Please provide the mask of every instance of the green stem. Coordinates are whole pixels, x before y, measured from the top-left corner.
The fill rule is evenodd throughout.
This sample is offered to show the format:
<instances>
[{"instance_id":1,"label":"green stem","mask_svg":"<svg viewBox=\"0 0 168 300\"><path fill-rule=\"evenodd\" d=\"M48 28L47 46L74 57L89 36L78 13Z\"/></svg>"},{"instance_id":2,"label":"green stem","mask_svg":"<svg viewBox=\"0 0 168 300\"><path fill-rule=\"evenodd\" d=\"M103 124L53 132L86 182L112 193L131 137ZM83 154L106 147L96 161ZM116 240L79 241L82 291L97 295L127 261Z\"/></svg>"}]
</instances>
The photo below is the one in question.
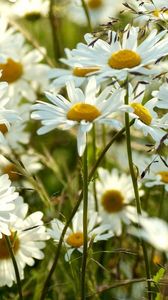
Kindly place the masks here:
<instances>
[{"instance_id":1,"label":"green stem","mask_svg":"<svg viewBox=\"0 0 168 300\"><path fill-rule=\"evenodd\" d=\"M53 42L54 54L56 62L58 62L58 60L62 55L62 49L60 36L59 31L60 33L60 21L54 10L55 0L50 0L49 21L50 19L51 28L52 32Z\"/></svg>"},{"instance_id":2,"label":"green stem","mask_svg":"<svg viewBox=\"0 0 168 300\"><path fill-rule=\"evenodd\" d=\"M141 204L139 194L138 184L137 181L137 177L135 173L132 157L131 139L130 128L129 114L127 113L125 113L125 123L126 133L127 151L128 159L130 172L132 180L135 197L137 212L138 216L141 215L142 215ZM144 241L142 240L141 239L141 244L142 246L145 264L147 280L148 290L148 300L151 300L151 281L150 283L151 278L149 262L148 258L147 249ZM127 93L125 97L125 103L127 106L129 102L128 95L128 86L127 88Z\"/></svg>"},{"instance_id":3,"label":"green stem","mask_svg":"<svg viewBox=\"0 0 168 300\"><path fill-rule=\"evenodd\" d=\"M86 3L85 0L81 0L84 12L87 20L88 26L89 31L92 32L92 28L90 16L88 8Z\"/></svg>"},{"instance_id":4,"label":"green stem","mask_svg":"<svg viewBox=\"0 0 168 300\"><path fill-rule=\"evenodd\" d=\"M86 296L86 290L85 283L86 273L87 255L88 237L87 223L88 219L87 213L88 209L88 173L87 154L87 144L86 147L83 157L83 235L84 239L83 248L82 267L81 286L81 300L85 300Z\"/></svg>"},{"instance_id":5,"label":"green stem","mask_svg":"<svg viewBox=\"0 0 168 300\"><path fill-rule=\"evenodd\" d=\"M55 254L54 260L45 282L44 285L41 295L40 300L44 300L48 290L51 283L51 278L57 265L61 250L62 244L64 240L64 237L68 228L80 205L83 197L83 190L80 194L77 202L71 213L71 214L64 227L58 244L57 250ZM95 165L93 167L88 176L88 183L91 181L98 167L102 161L106 153L114 142L121 136L122 136L125 131L125 127L123 127L119 132L115 134L111 140L106 146L103 150L100 155L96 161ZM134 120L132 120L129 125L130 127L134 122Z\"/></svg>"},{"instance_id":6,"label":"green stem","mask_svg":"<svg viewBox=\"0 0 168 300\"><path fill-rule=\"evenodd\" d=\"M18 290L19 298L21 300L23 300L22 292L22 288L19 272L17 264L13 250L13 248L9 237L5 235L5 237L7 245L12 261L15 273Z\"/></svg>"},{"instance_id":7,"label":"green stem","mask_svg":"<svg viewBox=\"0 0 168 300\"><path fill-rule=\"evenodd\" d=\"M95 164L96 160L96 134L95 125L94 123L92 131L92 135L93 151L93 164ZM98 211L98 201L97 197L96 184L96 175L93 181L93 190L95 205L95 211Z\"/></svg>"},{"instance_id":8,"label":"green stem","mask_svg":"<svg viewBox=\"0 0 168 300\"><path fill-rule=\"evenodd\" d=\"M106 133L106 125L104 124L102 124L102 141L103 149L105 147L106 143L106 138L107 134ZM103 167L106 168L106 157L104 157Z\"/></svg>"}]
</instances>

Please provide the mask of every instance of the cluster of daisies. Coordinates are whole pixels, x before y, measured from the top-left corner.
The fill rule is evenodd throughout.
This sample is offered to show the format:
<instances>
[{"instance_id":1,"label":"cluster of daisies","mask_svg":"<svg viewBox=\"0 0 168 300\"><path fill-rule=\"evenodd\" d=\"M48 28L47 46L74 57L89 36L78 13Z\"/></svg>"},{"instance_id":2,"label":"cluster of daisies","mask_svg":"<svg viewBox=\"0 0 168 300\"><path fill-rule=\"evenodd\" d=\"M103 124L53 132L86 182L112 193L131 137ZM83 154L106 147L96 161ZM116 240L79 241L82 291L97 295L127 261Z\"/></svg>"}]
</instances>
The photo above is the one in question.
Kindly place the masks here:
<instances>
[{"instance_id":1,"label":"cluster of daisies","mask_svg":"<svg viewBox=\"0 0 168 300\"><path fill-rule=\"evenodd\" d=\"M65 49L66 57L61 60L69 69L58 68L52 69L49 73L49 78L52 79L51 88L57 92L45 91L48 102L39 101L33 107L32 118L41 121L42 127L37 131L39 136L57 128L64 130L69 130L74 126L77 130L77 147L79 156L83 155L87 142L87 136L95 124L98 131L101 123L109 129L118 130L124 126L124 116L126 112L134 122L133 129L144 137L144 145L150 142L156 149L167 144L168 115L167 110L167 92L168 86L165 73L163 74L162 62L158 62L168 55L168 43L167 30L157 31L154 25L152 29L144 38L143 33L138 26L132 26L128 24L120 33L109 29L106 39L98 38L91 34L85 34L85 43L79 43L74 50ZM116 168L110 172L100 168L98 172L97 188L98 210L97 222L101 225L96 230L101 235L97 238L93 229L95 241L115 235L120 235L122 231L122 223L128 224L139 221L134 203L129 204L135 198L130 177L125 174L119 173ZM167 158L163 158L158 155L150 155L148 158L144 157L139 161L135 155L134 163L141 174L145 173L144 179L140 181L139 189L142 183L147 187L162 186L167 190L168 182ZM79 226L73 228L73 234L70 229L65 238L65 244L68 249L66 257L70 255L75 248L82 252L83 238L81 226L81 209L74 218L75 225L79 219ZM52 236L58 241L64 225L57 219L52 222ZM89 192L89 209L95 210L93 191ZM93 236L89 223L89 240ZM143 5L138 5L139 11L143 9ZM152 226L152 219L146 227ZM66 86L66 98L63 91ZM145 211L142 218L147 218ZM146 222L140 221L144 227ZM149 13L151 8L147 6ZM140 190L140 196L144 193Z\"/></svg>"},{"instance_id":2,"label":"cluster of daisies","mask_svg":"<svg viewBox=\"0 0 168 300\"><path fill-rule=\"evenodd\" d=\"M165 154L168 141L168 104L167 96L168 90L167 76L168 38L166 26L168 9L168 1L137 1L131 0L124 4L127 8L127 13L136 15L134 26L129 23L122 31L109 29L104 36L88 33L84 35L85 42L77 44L75 49L65 49L66 57L59 59L65 68L53 68L45 63L46 52L44 48L32 49L23 36L10 24L16 24L6 20L10 14L6 12L5 17L0 18L0 145L1 152L0 159L1 164L0 189L0 286L6 285L10 286L17 281L9 249L8 241L10 241L19 271L20 279L24 279L24 269L26 265L32 266L35 259L42 259L44 255L42 250L45 246L45 241L52 238L57 244L61 237L65 224L63 220L64 212L60 212L61 218L53 218L49 222L51 226L47 230L42 220L43 212L37 211L27 216L29 206L24 201L17 191L20 186L18 179L21 171L26 170L24 174L33 174L43 168L40 158L33 148L29 146L31 139L31 129L32 123L39 127L36 134L42 135L57 129L75 133L77 148L79 159L83 156L88 145L91 149L92 139L91 131L96 131L96 143L100 145L103 127L103 140L108 138L111 132L116 132L125 127L125 116L129 116L132 138L141 138L141 146L144 150L146 144L150 144L151 152L138 154L133 147L132 153L134 166L137 172L139 197L144 197L145 191L157 187L168 193L168 159ZM97 168L96 178L88 185L88 235L87 248L91 247L94 243L121 236L124 230L131 235L142 237L159 250L168 252L168 224L157 216L153 218L144 211L140 217L137 213L134 191L126 157L127 156L125 142L117 148L110 149L107 158L106 168L101 166ZM75 251L83 253L84 241L83 211L81 205L72 220L72 224L68 228L63 239L66 261L70 261ZM32 17L47 16L49 12L49 1L19 0L15 3L8 4L11 8L14 19L26 16L30 21ZM121 7L118 1L115 9L109 0L86 0L86 4L93 24L108 21L108 15L115 17ZM86 18L81 1L69 1L67 8L73 20L85 24ZM28 184L26 177L22 185L33 189L33 179ZM161 31L156 30L156 21L160 23ZM19 171L14 166L18 158ZM156 234L159 230L160 234L156 241ZM45 96L45 101L37 100ZM151 20L149 32L147 25ZM138 25L143 24L143 31ZM24 5L25 11L20 10Z\"/></svg>"}]
</instances>

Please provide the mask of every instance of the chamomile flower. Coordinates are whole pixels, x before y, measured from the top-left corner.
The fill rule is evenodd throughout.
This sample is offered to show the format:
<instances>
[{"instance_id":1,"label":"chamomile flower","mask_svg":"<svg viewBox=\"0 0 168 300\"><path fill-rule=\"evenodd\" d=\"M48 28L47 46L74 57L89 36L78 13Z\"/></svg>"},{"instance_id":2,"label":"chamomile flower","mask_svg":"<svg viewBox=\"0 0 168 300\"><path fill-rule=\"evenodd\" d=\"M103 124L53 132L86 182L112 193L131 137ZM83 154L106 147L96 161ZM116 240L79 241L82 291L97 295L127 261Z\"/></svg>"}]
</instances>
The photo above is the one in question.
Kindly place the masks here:
<instances>
[{"instance_id":1,"label":"chamomile flower","mask_svg":"<svg viewBox=\"0 0 168 300\"><path fill-rule=\"evenodd\" d=\"M11 182L7 174L0 176L0 238L2 238L2 234L10 235L10 233L7 222L8 222L10 216L10 212L15 209L15 204L14 199L15 201L18 196L18 194L19 193L15 192L15 188L12 185L11 187Z\"/></svg>"},{"instance_id":2,"label":"chamomile flower","mask_svg":"<svg viewBox=\"0 0 168 300\"><path fill-rule=\"evenodd\" d=\"M138 96L133 92L133 88L130 84L129 87L129 105L128 109L129 113L132 118L135 118L135 122L134 125L137 129L142 130L143 133L146 137L148 134L153 138L154 142L155 140L158 144L163 136L164 136L165 132L163 129L167 130L168 126L168 114L164 115L162 118L158 118L158 116L154 109L156 106L156 99L152 99L143 104L143 93L142 93Z\"/></svg>"},{"instance_id":3,"label":"chamomile flower","mask_svg":"<svg viewBox=\"0 0 168 300\"><path fill-rule=\"evenodd\" d=\"M120 0L116 2L117 1L111 0L85 0L86 4L88 8L91 20L91 23L95 26L103 22L105 22L109 21L109 17L115 17L119 12L121 8L121 4L123 2ZM71 0L70 5L67 7L68 13L69 18L74 22L81 25L87 25L87 20L80 0L75 1Z\"/></svg>"},{"instance_id":4,"label":"chamomile flower","mask_svg":"<svg viewBox=\"0 0 168 300\"><path fill-rule=\"evenodd\" d=\"M48 15L49 9L49 1L47 0L35 0L37 1L31 0L17 0L17 2L10 7L11 11L10 16L12 15L15 17L24 17L29 20L31 21L35 21L42 17L46 17Z\"/></svg>"},{"instance_id":5,"label":"chamomile flower","mask_svg":"<svg viewBox=\"0 0 168 300\"><path fill-rule=\"evenodd\" d=\"M144 179L144 184L148 187L153 187L159 185L160 185L164 186L166 191L168 191L168 166L167 168L168 163L168 159L164 158L164 159L166 163L163 162L160 158L155 156L151 156L150 160L145 160L147 161L143 163L144 167L144 171L150 164L150 167L148 171L145 175L143 181ZM150 163L153 161L153 162L151 165Z\"/></svg>"},{"instance_id":6,"label":"chamomile flower","mask_svg":"<svg viewBox=\"0 0 168 300\"><path fill-rule=\"evenodd\" d=\"M43 88L48 88L48 82L47 75L50 68L47 65L40 63L43 58L43 56L37 49L31 50L24 44L24 39L18 49L13 48L13 52L17 51L17 58L15 59L9 56L6 59L3 63L0 63L0 70L2 70L2 74L1 81L6 81L9 85L8 96L12 98L17 100L22 98L26 98L27 100L34 101L36 98L36 92Z\"/></svg>"},{"instance_id":7,"label":"chamomile flower","mask_svg":"<svg viewBox=\"0 0 168 300\"><path fill-rule=\"evenodd\" d=\"M69 67L69 69L58 68L54 68L49 71L48 75L49 79L53 80L50 86L52 90L53 87L59 89L65 86L68 80L69 81L74 81L76 87L80 87L82 84L87 83L88 79L87 75L91 75L96 71L100 69L98 67L94 68L94 66L90 67L83 67L78 63L79 64L71 63L70 61L72 57L72 52L71 50L66 48L65 51L67 58L63 58L59 60Z\"/></svg>"},{"instance_id":8,"label":"chamomile flower","mask_svg":"<svg viewBox=\"0 0 168 300\"><path fill-rule=\"evenodd\" d=\"M10 27L6 18L0 17L0 63L1 63L5 62L8 57L15 60L16 58L17 60L17 52L20 48L22 44L24 39L22 35L21 34L16 32L14 28ZM14 50L15 48L15 52Z\"/></svg>"},{"instance_id":9,"label":"chamomile flower","mask_svg":"<svg viewBox=\"0 0 168 300\"><path fill-rule=\"evenodd\" d=\"M155 248L161 251L168 251L168 224L164 221L162 219L156 218L150 218L140 217L140 224L142 228L133 228L133 227L129 229L129 233L142 238L149 243Z\"/></svg>"},{"instance_id":10,"label":"chamomile flower","mask_svg":"<svg viewBox=\"0 0 168 300\"><path fill-rule=\"evenodd\" d=\"M168 84L166 83L165 83L161 85L158 91L153 91L152 94L156 100L156 106L163 109L168 109L168 100L167 96L168 90Z\"/></svg>"},{"instance_id":11,"label":"chamomile flower","mask_svg":"<svg viewBox=\"0 0 168 300\"><path fill-rule=\"evenodd\" d=\"M33 149L30 149L24 153L21 153L19 158L21 162L27 171L31 174L37 173L43 167L38 156ZM3 174L8 174L9 177L11 181L18 181L21 177L19 176L17 167L14 163L9 160L4 156L5 154L9 157L14 161L15 161L15 158L13 158L11 151L10 147L6 152L2 155L0 155L0 173Z\"/></svg>"},{"instance_id":12,"label":"chamomile flower","mask_svg":"<svg viewBox=\"0 0 168 300\"><path fill-rule=\"evenodd\" d=\"M69 82L66 84L69 101L61 95L56 95L46 92L45 94L52 104L46 103L39 101L39 103L34 105L33 108L32 118L37 120L41 120L42 126L37 132L39 135L44 134L56 128L59 128L65 130L69 129L77 125L78 129L77 140L78 152L80 156L83 154L86 144L86 135L91 129L94 123L104 123L118 128L120 124L115 118L114 120L112 113L115 113L120 110L120 106L122 105L125 92L123 89L118 89L111 93L112 89L110 86L106 87L98 96L97 93L96 79L94 77L90 78L85 90L85 94L81 89L75 87L74 82Z\"/></svg>"},{"instance_id":13,"label":"chamomile flower","mask_svg":"<svg viewBox=\"0 0 168 300\"><path fill-rule=\"evenodd\" d=\"M11 213L10 219L8 222L9 230L10 228L9 235L10 241L13 247L13 250L18 267L21 280L24 278L24 269L26 265L33 266L35 262L35 258L40 260L44 258L42 250L45 246L45 242L43 242L49 238L43 225L42 216L43 216L42 212L38 211L27 216L28 208L28 204L23 203L23 198L19 197L16 201L16 207L12 214ZM0 240L0 286L6 285L10 287L16 280L15 274L12 261L6 245L5 237L4 234Z\"/></svg>"},{"instance_id":14,"label":"chamomile flower","mask_svg":"<svg viewBox=\"0 0 168 300\"><path fill-rule=\"evenodd\" d=\"M123 173L120 175L117 169L114 169L110 172L100 167L98 171L99 180L96 181L96 186L97 196L99 208L99 213L103 224L108 224L111 226L111 230L117 235L120 235L122 231L122 222L128 225L133 221L136 222L138 221L136 208L129 203L134 200L134 193L132 184L131 177ZM90 201L90 205L92 206L94 205L94 201L92 193L90 191L89 195Z\"/></svg>"},{"instance_id":15,"label":"chamomile flower","mask_svg":"<svg viewBox=\"0 0 168 300\"><path fill-rule=\"evenodd\" d=\"M75 63L80 63L84 67L95 66L93 67L98 67L101 69L97 73L104 77L116 77L121 80L126 79L127 75L136 73L145 75L149 75L159 72L155 69L154 64L159 58L163 57L168 54L168 38L166 35L167 31L163 31L159 33L154 29L138 46L138 39L139 27L132 27L126 26L121 40L117 32L111 31L109 33L109 43L101 39L96 39L90 34L86 34L85 39L88 45L80 43L78 44L77 49L72 50L72 57L71 61ZM148 66L151 65L149 70Z\"/></svg>"},{"instance_id":16,"label":"chamomile flower","mask_svg":"<svg viewBox=\"0 0 168 300\"><path fill-rule=\"evenodd\" d=\"M165 20L165 22L168 18L168 4L167 0L151 0L145 1L129 0L127 3L135 10L138 15L137 20L138 21L141 23L153 20L155 21L162 20L162 21Z\"/></svg>"},{"instance_id":17,"label":"chamomile flower","mask_svg":"<svg viewBox=\"0 0 168 300\"><path fill-rule=\"evenodd\" d=\"M10 148L16 151L17 149L17 151L22 149L22 146L20 145L24 145L28 143L30 138L30 131L29 133L26 129L28 120L29 120L30 114L31 105L28 103L24 103L26 104L18 105L13 106L18 113L19 117L19 119L12 123L12 126L11 126L9 131L7 130L3 132L4 138L4 139L0 146L1 150L5 151L3 152L8 152L9 147Z\"/></svg>"},{"instance_id":18,"label":"chamomile flower","mask_svg":"<svg viewBox=\"0 0 168 300\"><path fill-rule=\"evenodd\" d=\"M8 108L8 104L10 100L9 98L5 96L8 90L8 84L5 82L0 82L0 142L1 144L6 143L5 136L5 132L6 134L9 130L10 132L11 124L19 120L20 119L19 116L15 110L9 109Z\"/></svg>"},{"instance_id":19,"label":"chamomile flower","mask_svg":"<svg viewBox=\"0 0 168 300\"><path fill-rule=\"evenodd\" d=\"M67 249L66 248L67 251L65 257L65 261L69 261L73 252L77 250L82 253L83 251L83 245L84 241L83 232L83 213L82 211L78 211L74 217L72 221L72 228L69 227L66 232L64 239L64 245ZM97 213L93 211L89 211L88 214L88 247L90 243L94 243L102 240L106 240L113 236L112 232L107 232L109 229L109 225L98 225L98 215ZM62 233L62 231L64 227L64 223L57 219L53 219L51 223L51 229L48 229L48 234L53 238L55 242L58 242Z\"/></svg>"}]
</instances>

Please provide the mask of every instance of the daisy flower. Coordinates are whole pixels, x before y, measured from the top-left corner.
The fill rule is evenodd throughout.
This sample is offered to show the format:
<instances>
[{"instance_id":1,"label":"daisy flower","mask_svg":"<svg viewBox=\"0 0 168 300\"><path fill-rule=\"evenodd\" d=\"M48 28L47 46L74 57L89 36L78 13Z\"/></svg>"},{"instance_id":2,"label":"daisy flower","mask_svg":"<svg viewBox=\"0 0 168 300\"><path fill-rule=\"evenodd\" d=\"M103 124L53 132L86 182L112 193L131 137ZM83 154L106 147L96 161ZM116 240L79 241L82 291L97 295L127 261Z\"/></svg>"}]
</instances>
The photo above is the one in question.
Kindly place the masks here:
<instances>
[{"instance_id":1,"label":"daisy flower","mask_svg":"<svg viewBox=\"0 0 168 300\"><path fill-rule=\"evenodd\" d=\"M155 248L161 251L168 251L168 224L164 221L162 219L156 218L150 218L140 217L140 219L139 221L142 228L141 229L133 228L133 227L129 229L129 233L142 238L149 243Z\"/></svg>"},{"instance_id":2,"label":"daisy flower","mask_svg":"<svg viewBox=\"0 0 168 300\"><path fill-rule=\"evenodd\" d=\"M130 205L130 202L134 200L134 193L132 185L131 177L123 173L120 176L117 169L114 169L110 172L102 168L99 168L98 171L99 180L96 181L96 186L97 196L99 208L99 214L101 218L103 224L109 224L112 230L116 235L120 235L122 231L122 223L123 221L126 225L130 225L131 221L137 222L138 218L137 217L137 211L135 207ZM90 191L89 196L90 200L91 199L90 203L91 207L94 206L93 194Z\"/></svg>"},{"instance_id":3,"label":"daisy flower","mask_svg":"<svg viewBox=\"0 0 168 300\"><path fill-rule=\"evenodd\" d=\"M103 22L105 22L109 21L109 17L115 17L119 12L121 8L122 1L120 0L116 2L117 1L107 0L85 0L87 6L89 11L89 14L91 19L91 23L95 26ZM71 0L70 5L67 7L68 13L69 18L74 22L81 25L87 25L87 20L80 0L75 1Z\"/></svg>"},{"instance_id":4,"label":"daisy flower","mask_svg":"<svg viewBox=\"0 0 168 300\"><path fill-rule=\"evenodd\" d=\"M24 39L22 35L20 33L16 33L15 29L9 26L8 22L6 18L0 17L0 63L1 63L5 62L8 57L15 60L16 58L17 60L17 52L20 48L22 44ZM14 50L15 48L15 52Z\"/></svg>"},{"instance_id":5,"label":"daisy flower","mask_svg":"<svg viewBox=\"0 0 168 300\"><path fill-rule=\"evenodd\" d=\"M20 42L20 48L15 49L13 44L9 45L12 46L13 52L17 51L17 58L15 59L9 56L3 63L0 63L0 70L2 70L2 74L1 81L6 81L9 85L8 96L12 98L17 100L23 97L33 102L36 98L36 92L43 88L48 88L48 80L47 75L50 67L44 64L40 63L44 56L37 50L30 50L24 43L23 39L21 44Z\"/></svg>"},{"instance_id":6,"label":"daisy flower","mask_svg":"<svg viewBox=\"0 0 168 300\"><path fill-rule=\"evenodd\" d=\"M30 138L30 132L26 131L27 123L30 117L30 113L31 105L28 103L20 105L11 105L12 101L8 106L10 107L13 106L17 112L19 116L19 119L12 123L12 125L10 128L10 130L3 131L4 139L1 144L0 147L2 151L7 153L9 148L10 148L16 151L20 151L22 150L22 146L20 145L24 145L28 143Z\"/></svg>"},{"instance_id":7,"label":"daisy flower","mask_svg":"<svg viewBox=\"0 0 168 300\"><path fill-rule=\"evenodd\" d=\"M136 119L134 125L137 129L142 130L143 134L146 136L149 134L158 144L163 136L164 136L165 132L163 129L168 129L168 114L164 115L162 118L158 118L158 116L154 109L156 106L156 99L152 99L143 104L143 101L144 93L142 93L138 96L133 92L133 88L130 83L129 86L128 90L129 96L129 106L126 106L131 117ZM124 110L124 105L123 108Z\"/></svg>"},{"instance_id":8,"label":"daisy flower","mask_svg":"<svg viewBox=\"0 0 168 300\"><path fill-rule=\"evenodd\" d=\"M163 31L159 33L154 29L138 46L138 38L139 28L127 26L124 30L123 36L120 40L117 32L111 31L109 33L109 43L103 40L99 39L98 40L90 34L85 34L85 39L88 45L80 43L78 44L77 49L72 50L72 57L71 61L75 63L80 63L84 67L95 66L93 67L98 67L101 69L97 73L104 77L116 77L121 80L125 80L128 74L132 74L136 73L146 75L154 74L159 71L155 71L154 63L159 59L164 56L168 54L168 42L167 31ZM154 64L149 69L148 67L150 64Z\"/></svg>"},{"instance_id":9,"label":"daisy flower","mask_svg":"<svg viewBox=\"0 0 168 300\"><path fill-rule=\"evenodd\" d=\"M15 189L12 185L11 187L11 182L9 179L8 175L5 174L5 175L0 176L0 238L2 238L2 234L10 235L10 232L8 228L8 224L7 224L10 214L11 211L15 208L15 204L14 199L15 201L18 196L18 193L15 192Z\"/></svg>"},{"instance_id":10,"label":"daisy flower","mask_svg":"<svg viewBox=\"0 0 168 300\"><path fill-rule=\"evenodd\" d=\"M130 0L126 2L128 3L130 7L134 9L138 15L137 19L140 23L147 22L152 20L156 21L161 20L165 20L165 22L168 18L168 5L167 0L153 0L143 1L143 2L139 0Z\"/></svg>"},{"instance_id":11,"label":"daisy flower","mask_svg":"<svg viewBox=\"0 0 168 300\"><path fill-rule=\"evenodd\" d=\"M165 83L161 85L158 91L153 91L152 94L156 100L156 106L163 109L167 109L168 107L168 101L167 97L168 89L168 84L166 83Z\"/></svg>"},{"instance_id":12,"label":"daisy flower","mask_svg":"<svg viewBox=\"0 0 168 300\"><path fill-rule=\"evenodd\" d=\"M111 93L113 87L107 86L97 97L96 93L97 93L96 79L91 76L85 90L85 94L81 89L75 87L74 82L69 82L66 84L69 101L61 95L56 95L46 92L45 94L52 104L41 102L40 100L38 104L33 105L33 109L32 118L38 120L42 120L42 127L36 132L39 134L44 134L56 128L58 128L66 130L71 128L76 125L78 125L77 143L78 151L79 155L82 156L86 145L86 135L91 129L94 123L104 123L118 128L120 124L117 120L113 118L112 113L113 113L119 110L121 105L122 105L125 92L123 89L118 89Z\"/></svg>"},{"instance_id":13,"label":"daisy flower","mask_svg":"<svg viewBox=\"0 0 168 300\"><path fill-rule=\"evenodd\" d=\"M35 21L42 17L46 17L48 15L49 9L49 1L47 0L35 0L37 1L31 0L17 0L15 4L11 5L10 6L10 17L12 16L16 17L23 18L25 17L26 19L31 21ZM7 16L9 13L9 7L8 9Z\"/></svg>"},{"instance_id":14,"label":"daisy flower","mask_svg":"<svg viewBox=\"0 0 168 300\"><path fill-rule=\"evenodd\" d=\"M64 245L67 249L65 257L65 261L69 261L72 254L75 250L77 250L82 253L83 251L83 245L84 241L83 232L83 213L82 211L78 211L74 217L72 221L72 229L69 227L66 232L64 239ZM106 231L110 230L109 229L109 225L98 225L98 215L97 213L93 211L89 211L88 214L88 248L91 241L92 242L94 243L102 240L106 240L113 236L113 234ZM64 223L57 219L53 219L51 223L51 229L48 229L48 234L53 238L55 242L58 242L62 233L63 227L64 229Z\"/></svg>"},{"instance_id":15,"label":"daisy flower","mask_svg":"<svg viewBox=\"0 0 168 300\"><path fill-rule=\"evenodd\" d=\"M30 174L34 174L36 173L44 167L40 161L40 159L33 149L29 149L28 151L19 155L19 159L25 168ZM18 170L14 163L13 163L4 156L6 154L9 157L13 160L16 160L12 156L11 149L8 149L8 151L4 153L4 155L0 155L0 172L3 174L8 174L9 177L11 181L17 181L21 178L18 173Z\"/></svg>"},{"instance_id":16,"label":"daisy flower","mask_svg":"<svg viewBox=\"0 0 168 300\"><path fill-rule=\"evenodd\" d=\"M7 93L8 89L8 84L5 82L0 82L0 143L6 143L5 136L5 132L6 134L9 130L10 132L11 124L19 120L20 119L16 111L14 110L8 109L8 104L10 100L5 94Z\"/></svg>"},{"instance_id":17,"label":"daisy flower","mask_svg":"<svg viewBox=\"0 0 168 300\"><path fill-rule=\"evenodd\" d=\"M49 238L43 225L42 216L43 216L42 212L38 211L27 216L28 208L28 204L23 203L23 200L20 196L16 201L16 208L12 213L8 222L8 225L10 230L9 234L10 241L12 244L15 257L18 267L21 280L24 278L24 269L26 265L33 266L35 262L34 258L40 260L44 258L42 250L45 246L44 241ZM0 286L6 285L10 287L16 280L15 273L10 255L9 254L4 234L0 240Z\"/></svg>"},{"instance_id":18,"label":"daisy flower","mask_svg":"<svg viewBox=\"0 0 168 300\"><path fill-rule=\"evenodd\" d=\"M152 161L154 161L150 166L149 170L146 174L143 180L145 185L148 187L153 187L159 185L160 185L164 186L166 191L168 191L168 167L167 168L166 163L168 165L168 159L164 158L166 165L160 158L155 156L151 156L150 161L149 159L144 162L143 165L144 166L143 170L145 170ZM141 168L142 170L142 165Z\"/></svg>"},{"instance_id":19,"label":"daisy flower","mask_svg":"<svg viewBox=\"0 0 168 300\"><path fill-rule=\"evenodd\" d=\"M88 80L88 76L94 74L94 72L99 70L98 66L94 68L94 66L88 67L82 67L80 63L76 64L75 63L71 63L72 53L73 52L69 49L67 48L66 47L65 52L67 58L64 58L60 59L61 62L68 66L69 69L58 68L54 68L49 71L48 76L50 80L54 79L51 84L50 87L52 88L56 88L60 89L66 85L67 81L74 81L76 87L80 87L82 84L87 82Z\"/></svg>"}]
</instances>

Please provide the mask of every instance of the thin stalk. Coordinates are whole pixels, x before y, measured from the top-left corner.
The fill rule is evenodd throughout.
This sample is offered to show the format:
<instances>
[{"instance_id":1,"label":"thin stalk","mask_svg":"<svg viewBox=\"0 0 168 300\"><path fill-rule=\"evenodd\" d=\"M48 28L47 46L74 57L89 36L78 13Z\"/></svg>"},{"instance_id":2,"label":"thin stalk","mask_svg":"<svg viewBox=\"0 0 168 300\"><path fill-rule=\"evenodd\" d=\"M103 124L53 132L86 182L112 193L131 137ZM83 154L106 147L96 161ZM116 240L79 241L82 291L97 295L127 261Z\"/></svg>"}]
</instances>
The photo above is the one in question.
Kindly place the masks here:
<instances>
[{"instance_id":1,"label":"thin stalk","mask_svg":"<svg viewBox=\"0 0 168 300\"><path fill-rule=\"evenodd\" d=\"M139 194L137 179L137 177L135 173L132 157L131 139L130 128L129 114L127 113L125 113L125 121L126 135L127 151L129 166L131 176L132 180L135 197L137 212L138 216L141 215L142 215L141 204ZM151 300L151 281L150 283L151 278L149 262L148 258L147 249L144 241L142 239L141 242L144 258L146 271L148 290L148 300ZM128 96L128 86L127 88L127 93L125 97L125 103L127 106L129 101Z\"/></svg>"},{"instance_id":2,"label":"thin stalk","mask_svg":"<svg viewBox=\"0 0 168 300\"><path fill-rule=\"evenodd\" d=\"M59 31L60 33L60 24L58 17L55 12L54 10L55 0L50 0L49 21L50 19L51 28L52 32L53 42L54 54L56 62L58 62L58 60L62 55L62 49L60 36Z\"/></svg>"},{"instance_id":3,"label":"thin stalk","mask_svg":"<svg viewBox=\"0 0 168 300\"><path fill-rule=\"evenodd\" d=\"M96 134L95 125L93 125L92 134L93 151L93 164L95 164L96 160ZM96 183L96 175L93 181L93 192L95 204L95 211L98 211L98 202L97 198Z\"/></svg>"},{"instance_id":4,"label":"thin stalk","mask_svg":"<svg viewBox=\"0 0 168 300\"><path fill-rule=\"evenodd\" d=\"M55 255L54 260L45 282L44 285L41 295L40 300L44 300L45 298L51 282L51 278L57 265L61 250L62 245L64 240L64 237L68 228L80 205L83 197L83 191L81 191L77 202L72 211L70 216L65 225L62 232ZM125 127L123 127L119 132L115 134L111 140L106 146L103 150L98 158L95 163L88 176L88 183L91 181L98 167L102 161L106 153L114 142L117 139L121 136L122 136L125 131ZM130 127L134 122L134 120L132 120L129 125Z\"/></svg>"},{"instance_id":5,"label":"thin stalk","mask_svg":"<svg viewBox=\"0 0 168 300\"><path fill-rule=\"evenodd\" d=\"M103 149L105 147L106 143L106 135L107 137L106 132L106 125L104 124L102 124L102 141ZM106 156L104 159L104 163L103 164L104 168L106 168Z\"/></svg>"},{"instance_id":6,"label":"thin stalk","mask_svg":"<svg viewBox=\"0 0 168 300\"><path fill-rule=\"evenodd\" d=\"M87 255L88 237L87 223L88 219L88 171L87 152L87 144L86 147L83 157L83 235L84 239L83 248L82 265L81 284L81 300L85 300L86 298L86 288L85 284L87 259Z\"/></svg>"},{"instance_id":7,"label":"thin stalk","mask_svg":"<svg viewBox=\"0 0 168 300\"><path fill-rule=\"evenodd\" d=\"M87 20L88 26L89 31L92 32L92 28L90 16L88 8L86 3L85 0L81 0L82 6Z\"/></svg>"},{"instance_id":8,"label":"thin stalk","mask_svg":"<svg viewBox=\"0 0 168 300\"><path fill-rule=\"evenodd\" d=\"M22 292L22 288L19 272L17 264L13 250L11 242L9 237L5 235L5 237L7 245L12 261L15 273L17 285L19 297L20 300L23 300Z\"/></svg>"}]
</instances>

